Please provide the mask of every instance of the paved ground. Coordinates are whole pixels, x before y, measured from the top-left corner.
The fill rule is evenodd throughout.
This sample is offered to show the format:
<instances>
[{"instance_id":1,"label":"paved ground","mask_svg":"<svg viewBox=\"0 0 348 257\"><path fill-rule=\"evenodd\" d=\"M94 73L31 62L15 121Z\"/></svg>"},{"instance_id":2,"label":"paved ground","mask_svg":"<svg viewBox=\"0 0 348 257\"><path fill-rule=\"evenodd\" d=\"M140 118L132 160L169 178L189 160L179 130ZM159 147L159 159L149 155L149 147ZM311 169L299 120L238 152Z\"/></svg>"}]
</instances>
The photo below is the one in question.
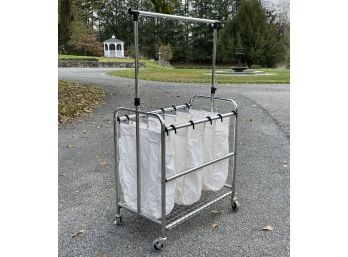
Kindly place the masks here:
<instances>
[{"instance_id":1,"label":"paved ground","mask_svg":"<svg viewBox=\"0 0 348 257\"><path fill-rule=\"evenodd\" d=\"M218 85L217 95L235 99L239 105L239 134L237 176L237 192L242 208L236 213L231 213L229 202L226 198L211 208L222 211L217 220L218 228L211 229L212 216L208 209L192 219L169 231L167 249L159 254L151 251L151 242L161 234L158 227L126 211L122 212L124 225L117 227L113 224L115 211L114 206L113 150L112 133L112 111L119 106L132 107L134 88L133 80L108 76L103 73L108 69L59 68L59 79L79 80L91 83L96 83L105 89L107 93L104 104L95 110L85 121L59 126L59 256L218 256L274 256L278 257L289 256L290 226L289 165L283 162L289 162L289 85ZM210 95L209 85L195 84L181 84L141 81L140 86L141 101L145 103L141 109L148 110L187 102L190 96L197 93ZM262 226L273 225L274 231L262 231ZM82 235L71 237L81 230L85 230Z\"/></svg>"}]
</instances>

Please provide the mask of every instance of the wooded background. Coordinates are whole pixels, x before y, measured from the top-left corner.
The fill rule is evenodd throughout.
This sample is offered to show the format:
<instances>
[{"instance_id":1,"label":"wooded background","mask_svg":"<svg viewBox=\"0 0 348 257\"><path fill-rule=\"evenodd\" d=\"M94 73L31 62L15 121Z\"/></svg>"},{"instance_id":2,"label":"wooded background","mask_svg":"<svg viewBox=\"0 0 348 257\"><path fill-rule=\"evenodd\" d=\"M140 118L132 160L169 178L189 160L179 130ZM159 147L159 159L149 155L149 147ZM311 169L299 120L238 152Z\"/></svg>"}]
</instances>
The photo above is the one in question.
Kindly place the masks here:
<instances>
[{"instance_id":1,"label":"wooded background","mask_svg":"<svg viewBox=\"0 0 348 257\"><path fill-rule=\"evenodd\" d=\"M278 63L286 63L289 67L290 45L290 33L289 2L281 2L277 4L260 0L140 0L59 0L58 12L59 53L96 56L103 56L103 46L101 42L109 38L113 35L125 42L126 54L130 56L134 53L133 40L133 26L132 17L127 12L130 7L136 9L148 11L220 20L223 26L218 33L217 63L233 63L236 50L241 48L245 54L245 61L248 66L274 67ZM172 62L186 64L211 62L212 48L212 25L199 24L177 21L142 17L139 21L139 46L142 57L153 59L158 59L156 54L161 45L167 45L172 49L173 55Z\"/></svg>"}]
</instances>

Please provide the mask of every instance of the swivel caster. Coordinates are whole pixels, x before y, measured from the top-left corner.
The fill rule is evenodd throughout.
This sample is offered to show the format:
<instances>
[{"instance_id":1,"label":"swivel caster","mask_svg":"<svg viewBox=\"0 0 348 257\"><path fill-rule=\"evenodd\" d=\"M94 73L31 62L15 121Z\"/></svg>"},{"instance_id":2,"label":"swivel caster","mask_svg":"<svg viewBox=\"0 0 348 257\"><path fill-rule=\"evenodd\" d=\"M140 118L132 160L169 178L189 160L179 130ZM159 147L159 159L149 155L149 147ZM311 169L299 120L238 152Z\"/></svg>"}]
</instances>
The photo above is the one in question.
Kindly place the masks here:
<instances>
[{"instance_id":1,"label":"swivel caster","mask_svg":"<svg viewBox=\"0 0 348 257\"><path fill-rule=\"evenodd\" d=\"M231 199L231 203L232 211L235 212L239 210L240 204L238 201L236 196L235 196Z\"/></svg>"},{"instance_id":2,"label":"swivel caster","mask_svg":"<svg viewBox=\"0 0 348 257\"><path fill-rule=\"evenodd\" d=\"M166 242L167 238L165 237L163 238L159 238L154 240L153 245L154 252L155 251L160 251L164 249L165 247Z\"/></svg>"},{"instance_id":3,"label":"swivel caster","mask_svg":"<svg viewBox=\"0 0 348 257\"><path fill-rule=\"evenodd\" d=\"M118 217L116 217L116 219L114 223L114 224L119 225L123 224L122 223L122 217L120 216Z\"/></svg>"}]
</instances>

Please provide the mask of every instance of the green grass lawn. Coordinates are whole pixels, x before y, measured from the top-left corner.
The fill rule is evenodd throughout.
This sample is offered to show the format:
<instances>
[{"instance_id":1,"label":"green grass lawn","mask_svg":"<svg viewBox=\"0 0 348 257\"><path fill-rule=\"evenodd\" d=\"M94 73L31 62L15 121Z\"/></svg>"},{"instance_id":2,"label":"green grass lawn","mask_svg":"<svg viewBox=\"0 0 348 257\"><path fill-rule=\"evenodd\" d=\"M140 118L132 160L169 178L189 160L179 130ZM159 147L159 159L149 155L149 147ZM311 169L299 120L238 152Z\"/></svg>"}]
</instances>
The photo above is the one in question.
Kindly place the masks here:
<instances>
[{"instance_id":1,"label":"green grass lawn","mask_svg":"<svg viewBox=\"0 0 348 257\"><path fill-rule=\"evenodd\" d=\"M159 65L154 61L144 60L145 68L141 69L139 75L140 79L146 80L157 81L176 82L197 83L211 83L211 69L185 69L165 68ZM216 75L216 79L217 83L231 83L235 84L244 83L248 84L259 83L275 84L282 83L290 83L290 69L256 69L261 70L270 75L262 75L258 76L252 75L248 76L244 76ZM134 70L118 70L107 73L111 75L130 78L134 78Z\"/></svg>"},{"instance_id":2,"label":"green grass lawn","mask_svg":"<svg viewBox=\"0 0 348 257\"><path fill-rule=\"evenodd\" d=\"M141 59L140 62L145 64L145 68L140 69L140 79L144 80L157 81L191 83L211 83L211 69L194 69L179 67L181 68L166 68L159 65L154 60L149 60ZM255 69L263 71L268 75L261 75L257 76L253 75L246 76L216 75L216 79L217 83L243 84L279 84L290 83L290 69ZM69 55L58 55L58 59L74 59L95 58L99 60L99 62L134 62L134 59L130 58L118 58L96 57ZM110 72L107 74L111 75L130 78L134 78L134 69L127 69L123 70L119 70ZM217 71L222 70L217 67Z\"/></svg>"}]
</instances>

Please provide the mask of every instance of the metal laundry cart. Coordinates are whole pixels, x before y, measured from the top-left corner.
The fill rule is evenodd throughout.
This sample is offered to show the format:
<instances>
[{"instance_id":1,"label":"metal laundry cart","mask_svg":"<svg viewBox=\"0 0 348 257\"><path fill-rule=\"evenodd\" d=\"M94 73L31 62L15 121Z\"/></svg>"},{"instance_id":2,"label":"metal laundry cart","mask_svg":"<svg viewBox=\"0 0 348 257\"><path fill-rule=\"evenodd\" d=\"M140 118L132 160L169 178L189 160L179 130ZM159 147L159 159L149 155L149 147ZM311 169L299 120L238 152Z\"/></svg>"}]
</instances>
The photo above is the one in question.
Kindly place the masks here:
<instances>
[{"instance_id":1,"label":"metal laundry cart","mask_svg":"<svg viewBox=\"0 0 348 257\"><path fill-rule=\"evenodd\" d=\"M217 38L217 31L220 25L220 21L214 20L155 13L129 9L129 14L133 16L134 26L135 68L135 94L134 103L135 109L120 107L115 110L114 115L114 136L115 158L116 201L116 219L115 223L119 225L122 223L121 212L121 208L125 209L153 222L161 226L161 236L153 241L153 249L160 250L164 248L167 239L166 232L210 206L226 197L231 196L231 207L234 212L240 207L235 194L236 162L237 120L238 107L234 100L225 98L215 97L216 88L215 83L216 50ZM139 109L140 103L138 82L139 77L138 21L140 16L171 19L192 22L211 24L213 29L212 79L211 92L210 96L196 95L191 97L188 103L181 105L164 108L148 112L144 112ZM171 133L176 133L177 130L205 123L212 123L213 120L222 120L230 116L233 123L233 139L229 138L232 150L225 155L171 176L167 177L166 170L166 137ZM141 175L140 154L141 150L140 139L140 119L150 117L154 118L159 121L161 126L160 140L161 164L161 219L156 219L142 212L141 205L142 192L141 183ZM211 193L209 197L201 200L189 206L175 206L170 214L166 216L166 187L167 183L181 177L194 172L199 172L206 167L226 159L231 159L228 171L229 180L230 184L226 184L220 191ZM126 123L131 120L136 122L135 132L136 138L136 184L137 200L136 209L129 206L124 202L120 198L119 157L119 129L120 123ZM229 111L212 116L208 116L197 120L191 120L181 124L176 125L166 126L164 120L165 113L188 110L198 102L205 99L211 102L209 104L212 113L216 109L215 106L218 102L229 105Z\"/></svg>"}]
</instances>

